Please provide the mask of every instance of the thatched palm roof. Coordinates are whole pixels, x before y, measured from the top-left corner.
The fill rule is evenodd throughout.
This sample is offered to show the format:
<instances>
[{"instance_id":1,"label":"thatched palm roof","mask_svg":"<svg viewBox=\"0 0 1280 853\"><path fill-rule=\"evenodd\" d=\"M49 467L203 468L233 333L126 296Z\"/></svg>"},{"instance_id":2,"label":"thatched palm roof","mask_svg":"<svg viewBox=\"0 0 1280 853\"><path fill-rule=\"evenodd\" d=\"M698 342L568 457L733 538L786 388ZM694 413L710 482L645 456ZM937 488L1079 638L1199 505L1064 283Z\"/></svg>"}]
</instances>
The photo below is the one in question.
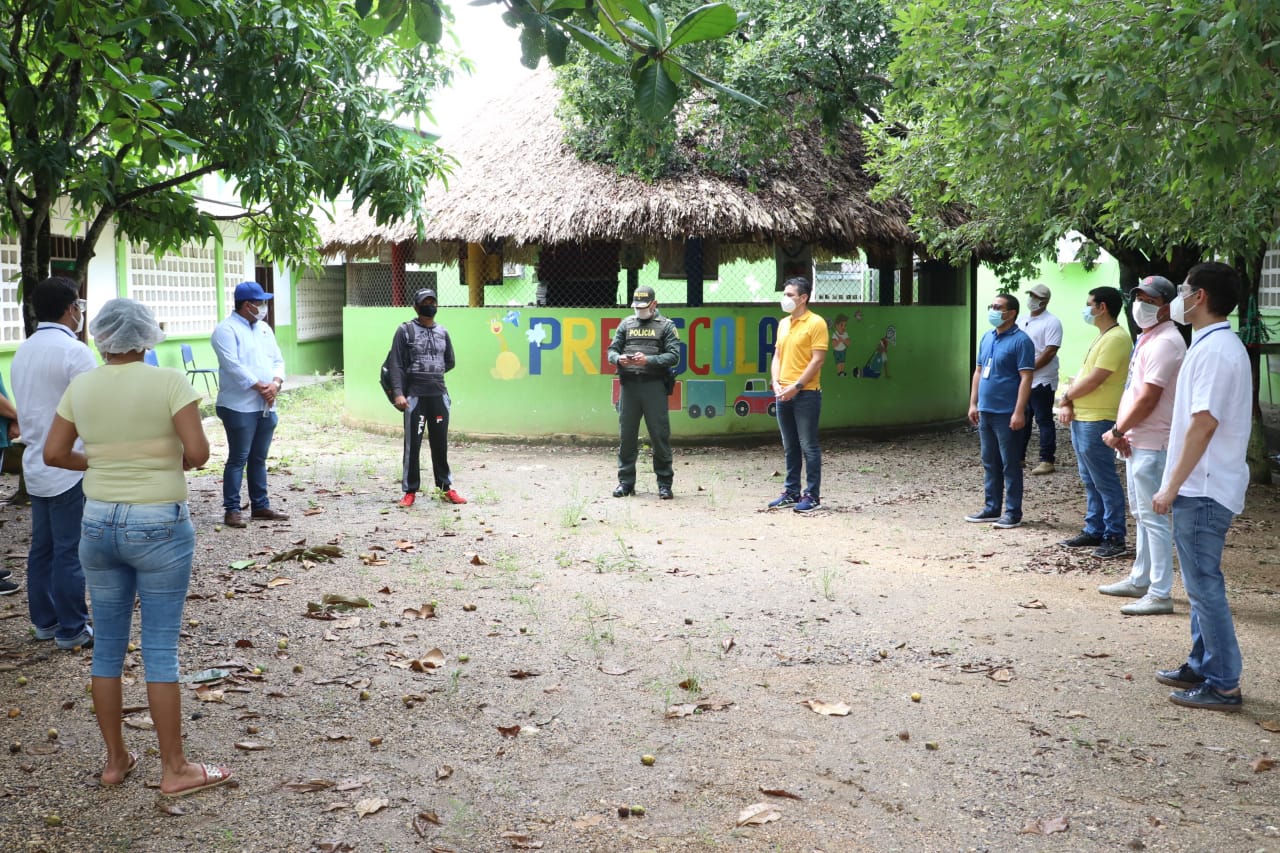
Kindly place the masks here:
<instances>
[{"instance_id":1,"label":"thatched palm roof","mask_svg":"<svg viewBox=\"0 0 1280 853\"><path fill-rule=\"evenodd\" d=\"M721 257L771 255L773 241L793 240L813 244L826 253L848 253L860 247L915 243L905 203L872 204L867 195L873 181L862 169L863 149L856 131L846 133L839 156L826 156L820 138L795 136L789 168L769 176L755 192L741 180L699 173L681 174L651 183L619 175L608 166L581 161L563 140L565 130L555 113L559 95L551 71L530 75L517 89L477 112L476 120L459 132L446 135L442 145L459 161L447 186L433 186L425 192L426 224L420 240L437 248L432 254L446 261L457 254L440 250L439 244L503 239L506 258L525 261L538 245L600 241L636 243L650 248L664 240L697 236L719 242ZM415 237L413 227L403 222L380 228L368 214L355 212L321 228L323 253L370 256L386 245Z\"/></svg>"}]
</instances>

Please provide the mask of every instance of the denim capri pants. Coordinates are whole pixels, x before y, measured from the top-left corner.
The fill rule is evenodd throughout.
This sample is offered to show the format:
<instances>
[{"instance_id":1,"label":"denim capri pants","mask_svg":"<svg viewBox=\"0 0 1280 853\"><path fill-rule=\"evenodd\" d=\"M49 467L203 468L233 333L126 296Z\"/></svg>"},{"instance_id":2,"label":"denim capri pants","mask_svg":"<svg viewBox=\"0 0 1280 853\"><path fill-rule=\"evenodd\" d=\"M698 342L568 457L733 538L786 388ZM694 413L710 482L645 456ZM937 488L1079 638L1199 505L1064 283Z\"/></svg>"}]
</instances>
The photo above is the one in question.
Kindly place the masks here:
<instances>
[{"instance_id":1,"label":"denim capri pants","mask_svg":"<svg viewBox=\"0 0 1280 853\"><path fill-rule=\"evenodd\" d=\"M195 534L186 503L130 504L85 500L79 553L90 595L95 633L91 674L95 677L112 678L120 677L129 640L135 597L141 604L141 648L147 682L176 682L178 678L177 645L192 566Z\"/></svg>"}]
</instances>

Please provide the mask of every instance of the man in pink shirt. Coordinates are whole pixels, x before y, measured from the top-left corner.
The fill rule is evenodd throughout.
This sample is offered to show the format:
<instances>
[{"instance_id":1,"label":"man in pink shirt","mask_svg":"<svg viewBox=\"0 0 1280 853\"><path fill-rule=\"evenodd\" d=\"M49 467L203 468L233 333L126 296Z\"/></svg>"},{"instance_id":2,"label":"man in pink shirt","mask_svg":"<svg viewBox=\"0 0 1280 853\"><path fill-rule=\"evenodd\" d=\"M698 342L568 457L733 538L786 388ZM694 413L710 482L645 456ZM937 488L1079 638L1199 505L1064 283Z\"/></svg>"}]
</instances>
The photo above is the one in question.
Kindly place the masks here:
<instances>
[{"instance_id":1,"label":"man in pink shirt","mask_svg":"<svg viewBox=\"0 0 1280 853\"><path fill-rule=\"evenodd\" d=\"M1098 587L1100 594L1139 599L1121 607L1123 615L1172 614L1173 546L1170 516L1155 513L1151 500L1160 488L1166 462L1177 377L1187 350L1185 341L1170 317L1169 305L1178 294L1173 284L1162 276L1148 276L1131 291L1131 314L1136 325L1142 329L1132 353L1127 383L1120 402L1114 429L1103 435L1103 441L1125 458L1130 507L1137 524L1136 558L1128 578Z\"/></svg>"}]
</instances>

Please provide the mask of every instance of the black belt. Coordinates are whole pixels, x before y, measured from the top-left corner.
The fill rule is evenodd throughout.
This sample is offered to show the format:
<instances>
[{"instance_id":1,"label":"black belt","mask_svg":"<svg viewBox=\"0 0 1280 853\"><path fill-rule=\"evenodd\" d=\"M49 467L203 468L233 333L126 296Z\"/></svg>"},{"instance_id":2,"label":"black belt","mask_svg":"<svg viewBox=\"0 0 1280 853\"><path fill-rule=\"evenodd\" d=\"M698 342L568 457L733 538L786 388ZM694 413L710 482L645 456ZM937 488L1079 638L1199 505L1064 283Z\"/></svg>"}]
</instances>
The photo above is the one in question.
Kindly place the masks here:
<instances>
[{"instance_id":1,"label":"black belt","mask_svg":"<svg viewBox=\"0 0 1280 853\"><path fill-rule=\"evenodd\" d=\"M619 374L621 382L640 382L661 381L665 379L665 374L658 374L646 373L642 374L628 373Z\"/></svg>"}]
</instances>

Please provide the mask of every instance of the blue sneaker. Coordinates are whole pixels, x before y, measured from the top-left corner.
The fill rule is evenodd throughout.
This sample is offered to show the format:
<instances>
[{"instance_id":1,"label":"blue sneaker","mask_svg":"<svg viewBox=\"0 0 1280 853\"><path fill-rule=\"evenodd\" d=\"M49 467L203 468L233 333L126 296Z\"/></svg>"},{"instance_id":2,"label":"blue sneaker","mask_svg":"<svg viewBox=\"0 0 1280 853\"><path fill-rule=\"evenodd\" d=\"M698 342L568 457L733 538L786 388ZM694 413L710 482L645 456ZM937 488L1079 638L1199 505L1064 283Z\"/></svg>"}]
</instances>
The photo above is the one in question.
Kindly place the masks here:
<instances>
[{"instance_id":1,"label":"blue sneaker","mask_svg":"<svg viewBox=\"0 0 1280 853\"><path fill-rule=\"evenodd\" d=\"M801 513L807 513L816 510L821 506L819 498L806 493L794 507L794 512Z\"/></svg>"},{"instance_id":2,"label":"blue sneaker","mask_svg":"<svg viewBox=\"0 0 1280 853\"><path fill-rule=\"evenodd\" d=\"M1231 694L1225 694L1218 691L1205 682L1195 687L1172 692L1169 696L1169 700L1174 704L1186 707L1227 712L1236 712L1242 709L1242 697L1241 693Z\"/></svg>"},{"instance_id":3,"label":"blue sneaker","mask_svg":"<svg viewBox=\"0 0 1280 853\"><path fill-rule=\"evenodd\" d=\"M800 496L796 493L784 491L777 499L767 504L767 508L772 509L788 507L794 505L800 500Z\"/></svg>"}]
</instances>

